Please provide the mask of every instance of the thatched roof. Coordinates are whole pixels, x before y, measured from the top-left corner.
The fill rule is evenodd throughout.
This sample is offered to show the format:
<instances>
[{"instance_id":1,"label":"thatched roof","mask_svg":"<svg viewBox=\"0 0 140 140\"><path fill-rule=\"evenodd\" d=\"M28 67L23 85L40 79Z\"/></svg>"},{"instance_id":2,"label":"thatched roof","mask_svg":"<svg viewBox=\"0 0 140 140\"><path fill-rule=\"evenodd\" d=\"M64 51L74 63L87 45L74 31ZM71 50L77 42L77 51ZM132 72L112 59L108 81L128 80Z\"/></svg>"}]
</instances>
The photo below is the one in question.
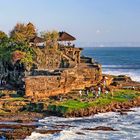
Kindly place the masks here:
<instances>
[{"instance_id":1,"label":"thatched roof","mask_svg":"<svg viewBox=\"0 0 140 140\"><path fill-rule=\"evenodd\" d=\"M43 38L37 36L33 38L29 41L35 43L36 44L37 43L41 43L45 41Z\"/></svg>"},{"instance_id":2,"label":"thatched roof","mask_svg":"<svg viewBox=\"0 0 140 140\"><path fill-rule=\"evenodd\" d=\"M72 41L76 40L76 38L69 34L65 32L59 32L59 37L58 41ZM37 36L36 36L30 40L30 42L35 43L36 44L37 43L41 43L46 41L42 38Z\"/></svg>"},{"instance_id":3,"label":"thatched roof","mask_svg":"<svg viewBox=\"0 0 140 140\"><path fill-rule=\"evenodd\" d=\"M65 32L59 32L59 37L58 41L72 41L76 40L76 38L69 34Z\"/></svg>"}]
</instances>

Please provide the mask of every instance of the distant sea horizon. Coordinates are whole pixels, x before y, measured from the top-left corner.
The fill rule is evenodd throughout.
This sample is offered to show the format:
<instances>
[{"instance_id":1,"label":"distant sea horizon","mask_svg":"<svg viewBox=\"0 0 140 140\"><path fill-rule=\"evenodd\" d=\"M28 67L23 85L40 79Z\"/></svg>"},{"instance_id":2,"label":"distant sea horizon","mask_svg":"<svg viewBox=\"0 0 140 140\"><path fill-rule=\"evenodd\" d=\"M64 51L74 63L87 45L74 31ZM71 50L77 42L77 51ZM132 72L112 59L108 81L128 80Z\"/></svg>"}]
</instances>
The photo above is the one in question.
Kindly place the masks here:
<instances>
[{"instance_id":1,"label":"distant sea horizon","mask_svg":"<svg viewBox=\"0 0 140 140\"><path fill-rule=\"evenodd\" d=\"M84 46L81 48L140 48L140 46ZM79 46L78 45L78 47L79 47Z\"/></svg>"},{"instance_id":2,"label":"distant sea horizon","mask_svg":"<svg viewBox=\"0 0 140 140\"><path fill-rule=\"evenodd\" d=\"M75 45L83 48L88 47L88 48L95 47L140 47L140 42L80 42L76 41L75 43L77 44Z\"/></svg>"}]
</instances>

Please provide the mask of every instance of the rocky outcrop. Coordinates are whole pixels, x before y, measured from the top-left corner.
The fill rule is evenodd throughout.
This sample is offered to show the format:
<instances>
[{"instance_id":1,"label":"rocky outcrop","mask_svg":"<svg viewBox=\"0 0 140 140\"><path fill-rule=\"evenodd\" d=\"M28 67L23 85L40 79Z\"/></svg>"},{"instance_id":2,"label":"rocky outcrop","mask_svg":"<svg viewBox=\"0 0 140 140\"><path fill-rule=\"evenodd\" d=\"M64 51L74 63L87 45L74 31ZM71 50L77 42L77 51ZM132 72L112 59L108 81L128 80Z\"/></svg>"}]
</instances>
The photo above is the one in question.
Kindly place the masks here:
<instances>
[{"instance_id":1,"label":"rocky outcrop","mask_svg":"<svg viewBox=\"0 0 140 140\"><path fill-rule=\"evenodd\" d=\"M33 131L35 131L35 130L38 126L36 122L37 122L37 120L42 118L45 117L43 114L34 113L32 112L33 113L27 112L18 113L20 112L16 113L6 113L2 115L1 113L0 118L0 139L7 139L11 140L24 139L28 136L30 136Z\"/></svg>"},{"instance_id":2,"label":"rocky outcrop","mask_svg":"<svg viewBox=\"0 0 140 140\"><path fill-rule=\"evenodd\" d=\"M135 107L140 107L140 100L139 96L138 98L131 101L125 102L114 102L108 105L104 106L100 107L102 106L97 106L93 107L83 108L78 110L74 110L70 112L66 113L54 112L56 113L52 112L53 114L54 115L66 117L81 117L93 115L100 113L113 112L118 112L122 115L124 115L124 113L127 113L123 111L125 110L129 111L130 108Z\"/></svg>"},{"instance_id":3,"label":"rocky outcrop","mask_svg":"<svg viewBox=\"0 0 140 140\"><path fill-rule=\"evenodd\" d=\"M81 65L75 68L63 69L63 70L60 75L41 76L32 76L28 77L25 79L26 91L26 96L30 96L36 98L43 98L57 95L61 93L65 93L64 94L74 89L83 89L83 88L91 86L92 84L96 84L102 77L101 69L100 65L96 65L96 66L93 65L89 66L85 65Z\"/></svg>"},{"instance_id":4,"label":"rocky outcrop","mask_svg":"<svg viewBox=\"0 0 140 140\"><path fill-rule=\"evenodd\" d=\"M98 131L119 131L117 130L116 130L110 127L102 126L97 126L99 127L91 128L84 128L83 130Z\"/></svg>"},{"instance_id":5,"label":"rocky outcrop","mask_svg":"<svg viewBox=\"0 0 140 140\"><path fill-rule=\"evenodd\" d=\"M1 124L0 127L1 131L0 129L0 139L6 139L13 140L20 139L24 139L27 137L25 136L30 136L33 131L35 130L36 126L34 125L25 125L15 124L17 125L13 124Z\"/></svg>"}]
</instances>

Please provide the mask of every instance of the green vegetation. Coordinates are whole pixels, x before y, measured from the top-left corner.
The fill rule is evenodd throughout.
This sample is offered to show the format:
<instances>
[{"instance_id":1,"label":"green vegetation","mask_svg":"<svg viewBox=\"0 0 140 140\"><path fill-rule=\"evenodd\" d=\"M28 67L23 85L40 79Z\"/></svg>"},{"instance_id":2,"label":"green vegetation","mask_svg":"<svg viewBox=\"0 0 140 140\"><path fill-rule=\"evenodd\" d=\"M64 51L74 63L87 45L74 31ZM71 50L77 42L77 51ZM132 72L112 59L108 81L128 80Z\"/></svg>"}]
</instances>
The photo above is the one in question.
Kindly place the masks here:
<instances>
[{"instance_id":1,"label":"green vegetation","mask_svg":"<svg viewBox=\"0 0 140 140\"><path fill-rule=\"evenodd\" d=\"M35 47L31 47L31 39L33 42L33 39L37 36L37 32L35 26L31 23L25 24L21 23L17 23L10 33L10 35L9 36L2 31L0 31L0 70L6 69L7 70L8 69L8 65L13 68L16 66L14 65L23 65L24 68L29 71L32 67L38 65L39 62L40 66L42 64L46 65L46 57L45 59L46 53L45 55L46 52L51 53L58 48L58 42L59 35L57 31L47 32L42 32L41 35L44 39L46 42L46 48L45 46L44 50L39 50L41 49ZM50 48L52 52L48 52Z\"/></svg>"},{"instance_id":2,"label":"green vegetation","mask_svg":"<svg viewBox=\"0 0 140 140\"><path fill-rule=\"evenodd\" d=\"M30 40L31 39L35 37L37 33L36 32L35 26L31 23L29 23L26 25L21 23L17 23L13 29L10 33L10 38L11 38L15 41L21 43L25 42L29 42Z\"/></svg>"},{"instance_id":3,"label":"green vegetation","mask_svg":"<svg viewBox=\"0 0 140 140\"><path fill-rule=\"evenodd\" d=\"M12 65L16 63L18 61L23 64L28 68L29 66L30 68L33 63L34 52L32 48L26 43L17 43L11 39L9 38L4 38L6 39L2 39L0 45L0 61L3 62L4 67L8 66L6 65L8 64Z\"/></svg>"},{"instance_id":4,"label":"green vegetation","mask_svg":"<svg viewBox=\"0 0 140 140\"><path fill-rule=\"evenodd\" d=\"M78 96L76 100L68 100L63 102L59 102L53 103L48 106L48 110L52 111L53 112L57 112L63 114L70 112L75 111L82 109L85 109L89 107L103 107L110 104L114 102L126 102L134 99L138 97L139 95L140 97L140 92L139 92L132 90L121 90L114 92L114 94L113 98L110 94L106 95L103 95L96 99L94 99L92 95L93 94L89 94L89 96L87 97L84 96L80 98L87 98L87 100L85 101L80 101L80 99ZM93 99L94 100L90 100L92 97Z\"/></svg>"}]
</instances>

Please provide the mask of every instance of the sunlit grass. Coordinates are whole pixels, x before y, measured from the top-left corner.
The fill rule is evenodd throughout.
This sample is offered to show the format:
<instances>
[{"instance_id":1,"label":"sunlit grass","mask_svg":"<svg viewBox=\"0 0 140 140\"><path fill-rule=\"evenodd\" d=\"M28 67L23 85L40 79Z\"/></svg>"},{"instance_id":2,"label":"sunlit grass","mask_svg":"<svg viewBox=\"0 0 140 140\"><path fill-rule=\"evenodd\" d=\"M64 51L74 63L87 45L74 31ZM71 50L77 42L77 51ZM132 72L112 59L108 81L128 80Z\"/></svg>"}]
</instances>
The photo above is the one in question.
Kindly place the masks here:
<instances>
[{"instance_id":1,"label":"sunlit grass","mask_svg":"<svg viewBox=\"0 0 140 140\"><path fill-rule=\"evenodd\" d=\"M139 96L140 96L140 92L139 92L132 90L119 90L113 93L113 97L110 93L106 95L104 94L103 96L103 93L100 97L95 99L93 94L91 93L87 96L85 96L85 95L81 97L81 99L85 98L88 100L82 101L80 101L80 97L78 96L77 95L77 100L74 100L70 99L69 101L69 99L63 102L57 102L57 104L53 103L54 104L50 104L48 109L55 112L55 111L59 112L64 113L74 110L84 109L89 107L93 107L97 106L101 107L111 104L113 102L124 102L129 101ZM89 98L90 99L93 98L93 100L88 101Z\"/></svg>"}]
</instances>

